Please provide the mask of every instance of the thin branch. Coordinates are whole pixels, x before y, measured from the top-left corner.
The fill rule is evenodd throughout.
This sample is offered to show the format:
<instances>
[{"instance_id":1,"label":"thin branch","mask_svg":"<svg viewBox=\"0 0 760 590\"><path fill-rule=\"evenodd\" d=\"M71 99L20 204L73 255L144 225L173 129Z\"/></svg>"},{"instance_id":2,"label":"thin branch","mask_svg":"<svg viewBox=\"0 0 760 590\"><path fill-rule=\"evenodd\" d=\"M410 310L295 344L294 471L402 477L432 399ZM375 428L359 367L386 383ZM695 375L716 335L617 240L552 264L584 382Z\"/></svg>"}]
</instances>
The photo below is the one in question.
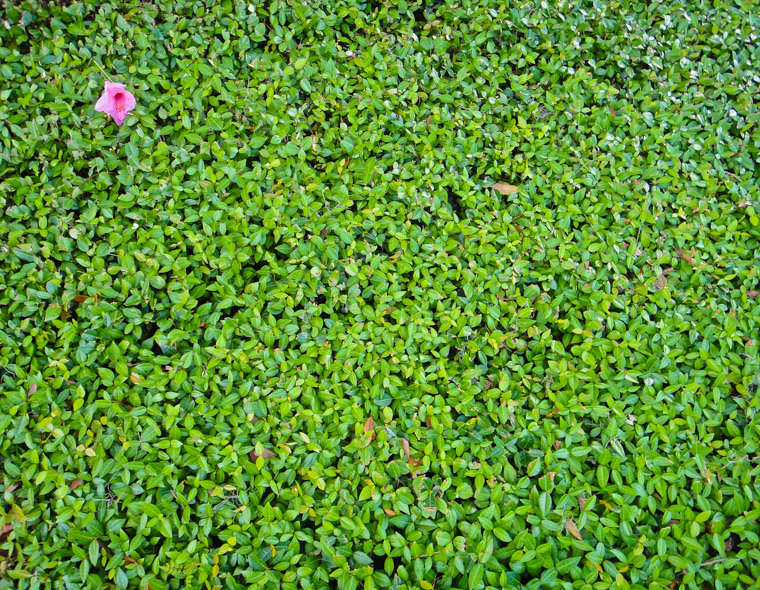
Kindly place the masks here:
<instances>
[{"instance_id":1,"label":"thin branch","mask_svg":"<svg viewBox=\"0 0 760 590\"><path fill-rule=\"evenodd\" d=\"M735 559L733 558L720 558L712 560L701 563L699 567L704 567L708 566L727 561L730 559Z\"/></svg>"}]
</instances>

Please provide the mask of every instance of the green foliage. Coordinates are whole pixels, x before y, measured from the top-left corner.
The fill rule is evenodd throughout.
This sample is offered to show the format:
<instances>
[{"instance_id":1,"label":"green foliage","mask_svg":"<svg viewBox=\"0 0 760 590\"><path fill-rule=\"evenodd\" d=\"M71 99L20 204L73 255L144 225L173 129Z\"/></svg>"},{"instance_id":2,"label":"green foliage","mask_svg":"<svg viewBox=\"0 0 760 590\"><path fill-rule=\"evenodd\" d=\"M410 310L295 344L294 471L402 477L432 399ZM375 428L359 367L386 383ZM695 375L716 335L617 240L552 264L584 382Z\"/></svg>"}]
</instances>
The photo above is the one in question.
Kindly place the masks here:
<instances>
[{"instance_id":1,"label":"green foliage","mask_svg":"<svg viewBox=\"0 0 760 590\"><path fill-rule=\"evenodd\" d=\"M758 225L758 16L754 2L565 2L312 0L60 2L9 2L0 32L0 461L0 588L548 588L751 588L760 577L760 398L760 229ZM104 85L98 65L136 94L138 105L121 128L92 108ZM499 181L520 187L505 196L490 188Z\"/></svg>"}]
</instances>

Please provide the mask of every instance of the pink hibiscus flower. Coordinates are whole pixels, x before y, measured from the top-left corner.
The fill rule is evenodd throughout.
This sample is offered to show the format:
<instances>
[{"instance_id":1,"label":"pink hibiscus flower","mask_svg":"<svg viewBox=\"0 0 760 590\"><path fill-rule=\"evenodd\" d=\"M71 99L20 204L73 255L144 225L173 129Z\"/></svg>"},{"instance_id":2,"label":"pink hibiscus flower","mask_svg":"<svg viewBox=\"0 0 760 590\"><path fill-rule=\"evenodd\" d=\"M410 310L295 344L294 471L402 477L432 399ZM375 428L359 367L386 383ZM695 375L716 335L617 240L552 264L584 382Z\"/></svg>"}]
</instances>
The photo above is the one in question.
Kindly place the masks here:
<instances>
[{"instance_id":1,"label":"pink hibiscus flower","mask_svg":"<svg viewBox=\"0 0 760 590\"><path fill-rule=\"evenodd\" d=\"M134 96L130 92L126 90L123 84L106 81L104 92L95 105L95 110L109 114L118 126L122 124L128 112L134 109L136 105L136 101Z\"/></svg>"}]
</instances>

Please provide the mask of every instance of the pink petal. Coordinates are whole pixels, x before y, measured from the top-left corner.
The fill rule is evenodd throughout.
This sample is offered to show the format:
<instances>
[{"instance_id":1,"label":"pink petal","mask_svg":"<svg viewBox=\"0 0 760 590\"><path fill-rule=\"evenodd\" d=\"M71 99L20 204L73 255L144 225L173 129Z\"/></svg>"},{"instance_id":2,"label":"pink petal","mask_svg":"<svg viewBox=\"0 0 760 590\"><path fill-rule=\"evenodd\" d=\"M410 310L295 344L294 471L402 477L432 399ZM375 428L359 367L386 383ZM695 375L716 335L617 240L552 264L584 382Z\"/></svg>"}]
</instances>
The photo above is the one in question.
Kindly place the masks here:
<instances>
[{"instance_id":1,"label":"pink petal","mask_svg":"<svg viewBox=\"0 0 760 590\"><path fill-rule=\"evenodd\" d=\"M95 111L100 112L105 112L108 107L110 101L110 97L106 91L98 100L95 105Z\"/></svg>"},{"instance_id":2,"label":"pink petal","mask_svg":"<svg viewBox=\"0 0 760 590\"><path fill-rule=\"evenodd\" d=\"M125 90L124 93L124 108L126 112L133 110L136 106L136 100L133 94Z\"/></svg>"},{"instance_id":3,"label":"pink petal","mask_svg":"<svg viewBox=\"0 0 760 590\"><path fill-rule=\"evenodd\" d=\"M126 116L126 113L123 111L114 111L113 113L109 113L117 125L121 126L123 123Z\"/></svg>"},{"instance_id":4,"label":"pink petal","mask_svg":"<svg viewBox=\"0 0 760 590\"><path fill-rule=\"evenodd\" d=\"M120 83L114 83L107 81L105 83L105 89L109 96L114 96L116 93L123 92L125 89L124 85Z\"/></svg>"}]
</instances>

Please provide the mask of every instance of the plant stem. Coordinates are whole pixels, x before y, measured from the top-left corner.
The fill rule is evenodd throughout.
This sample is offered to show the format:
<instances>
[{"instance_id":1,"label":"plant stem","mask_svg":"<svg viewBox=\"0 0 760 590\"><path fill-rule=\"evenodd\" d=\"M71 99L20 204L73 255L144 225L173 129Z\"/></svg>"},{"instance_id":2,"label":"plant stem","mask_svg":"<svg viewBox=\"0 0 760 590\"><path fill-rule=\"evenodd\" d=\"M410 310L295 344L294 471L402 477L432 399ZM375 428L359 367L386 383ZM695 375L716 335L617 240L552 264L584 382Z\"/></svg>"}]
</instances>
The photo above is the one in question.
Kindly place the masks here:
<instances>
[{"instance_id":1,"label":"plant stem","mask_svg":"<svg viewBox=\"0 0 760 590\"><path fill-rule=\"evenodd\" d=\"M104 75L106 79L110 82L112 82L112 81L108 75L102 67L102 66L95 61L93 59L93 62L101 71Z\"/></svg>"}]
</instances>

